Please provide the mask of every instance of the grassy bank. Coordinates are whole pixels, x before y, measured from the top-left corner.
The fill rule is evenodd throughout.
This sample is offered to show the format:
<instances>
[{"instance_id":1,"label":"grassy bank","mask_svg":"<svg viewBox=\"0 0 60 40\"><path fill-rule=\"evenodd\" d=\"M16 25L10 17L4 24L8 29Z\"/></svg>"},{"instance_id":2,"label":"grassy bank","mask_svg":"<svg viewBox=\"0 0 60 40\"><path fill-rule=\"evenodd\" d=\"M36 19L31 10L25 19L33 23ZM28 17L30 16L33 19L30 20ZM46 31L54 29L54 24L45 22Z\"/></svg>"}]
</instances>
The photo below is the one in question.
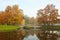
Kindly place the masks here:
<instances>
[{"instance_id":1,"label":"grassy bank","mask_svg":"<svg viewBox=\"0 0 60 40\"><path fill-rule=\"evenodd\" d=\"M19 26L7 25L0 25L0 31L13 31L18 29L19 27Z\"/></svg>"}]
</instances>

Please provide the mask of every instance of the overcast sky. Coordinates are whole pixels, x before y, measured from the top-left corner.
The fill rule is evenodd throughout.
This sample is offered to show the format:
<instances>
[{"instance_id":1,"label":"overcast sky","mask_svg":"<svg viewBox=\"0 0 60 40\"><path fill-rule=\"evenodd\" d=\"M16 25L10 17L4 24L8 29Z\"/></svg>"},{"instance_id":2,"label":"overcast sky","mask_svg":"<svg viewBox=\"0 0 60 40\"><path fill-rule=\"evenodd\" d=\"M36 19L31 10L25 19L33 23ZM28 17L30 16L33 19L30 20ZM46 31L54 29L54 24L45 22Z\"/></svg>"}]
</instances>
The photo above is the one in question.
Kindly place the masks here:
<instances>
[{"instance_id":1,"label":"overcast sky","mask_svg":"<svg viewBox=\"0 0 60 40\"><path fill-rule=\"evenodd\" d=\"M37 11L38 10L42 8L42 9L48 4L54 4L55 5L58 10L59 8L59 14L60 12L60 0L0 0L0 11L3 11L6 7L7 5L11 5L12 6L16 4L18 4L20 9L23 9L25 15L28 15L30 17L36 17Z\"/></svg>"}]
</instances>

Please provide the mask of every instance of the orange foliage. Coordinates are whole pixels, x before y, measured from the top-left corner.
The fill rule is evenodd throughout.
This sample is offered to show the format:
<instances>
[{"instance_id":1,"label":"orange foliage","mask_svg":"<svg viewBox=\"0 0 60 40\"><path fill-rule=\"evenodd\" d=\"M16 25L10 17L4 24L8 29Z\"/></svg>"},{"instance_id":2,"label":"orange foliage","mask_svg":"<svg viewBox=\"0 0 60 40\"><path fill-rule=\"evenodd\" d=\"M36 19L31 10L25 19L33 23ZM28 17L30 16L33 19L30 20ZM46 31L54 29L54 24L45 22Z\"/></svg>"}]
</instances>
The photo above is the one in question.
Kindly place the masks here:
<instances>
[{"instance_id":1,"label":"orange foliage","mask_svg":"<svg viewBox=\"0 0 60 40\"><path fill-rule=\"evenodd\" d=\"M6 7L5 11L1 12L0 13L0 24L10 24L8 25L13 24L11 25L21 24L22 21L24 16L23 17L23 12L19 9L18 5L14 5L13 7L9 6Z\"/></svg>"}]
</instances>

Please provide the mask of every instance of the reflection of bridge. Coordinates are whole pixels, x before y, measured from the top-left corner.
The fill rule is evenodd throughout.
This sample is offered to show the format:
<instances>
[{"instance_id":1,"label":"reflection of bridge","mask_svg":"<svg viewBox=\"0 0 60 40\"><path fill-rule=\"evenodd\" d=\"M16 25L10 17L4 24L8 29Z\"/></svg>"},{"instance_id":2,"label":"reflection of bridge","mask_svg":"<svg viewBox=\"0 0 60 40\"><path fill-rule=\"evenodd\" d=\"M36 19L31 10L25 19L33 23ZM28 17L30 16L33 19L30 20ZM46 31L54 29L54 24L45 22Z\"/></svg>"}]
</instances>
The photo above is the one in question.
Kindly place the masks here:
<instances>
[{"instance_id":1,"label":"reflection of bridge","mask_svg":"<svg viewBox=\"0 0 60 40\"><path fill-rule=\"evenodd\" d=\"M24 27L21 29L25 29L27 31L31 30L30 29L37 32L42 30L45 31L49 31L47 30L54 31L60 31L60 26L54 26L50 27L52 26L47 27L46 25L46 27L42 26L44 27L40 26L35 26L31 27Z\"/></svg>"}]
</instances>

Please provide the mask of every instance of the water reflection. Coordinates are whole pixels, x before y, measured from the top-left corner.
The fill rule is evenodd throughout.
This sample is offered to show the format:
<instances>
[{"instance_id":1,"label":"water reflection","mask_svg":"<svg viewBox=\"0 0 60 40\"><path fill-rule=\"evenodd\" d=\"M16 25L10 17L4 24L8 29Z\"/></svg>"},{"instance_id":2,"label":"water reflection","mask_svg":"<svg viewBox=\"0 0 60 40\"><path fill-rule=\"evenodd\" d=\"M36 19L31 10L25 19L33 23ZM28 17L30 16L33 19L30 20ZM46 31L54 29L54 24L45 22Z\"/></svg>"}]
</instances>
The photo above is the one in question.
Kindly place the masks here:
<instances>
[{"instance_id":1,"label":"water reflection","mask_svg":"<svg viewBox=\"0 0 60 40\"><path fill-rule=\"evenodd\" d=\"M32 35L28 35L28 36L23 39L25 40L39 40L37 36L36 35L36 34Z\"/></svg>"},{"instance_id":2,"label":"water reflection","mask_svg":"<svg viewBox=\"0 0 60 40\"><path fill-rule=\"evenodd\" d=\"M34 32L35 31L30 30L29 33L29 35L28 36L23 39L25 40L39 40L37 36Z\"/></svg>"},{"instance_id":3,"label":"water reflection","mask_svg":"<svg viewBox=\"0 0 60 40\"><path fill-rule=\"evenodd\" d=\"M20 33L22 36L20 38L22 38L22 36L23 36L23 40L60 40L60 36L59 37L60 33L58 33L58 31L43 31L43 30L38 31L38 30L26 30L26 31L21 30ZM23 31L22 33L21 31ZM23 35L22 35L23 34Z\"/></svg>"}]
</instances>

